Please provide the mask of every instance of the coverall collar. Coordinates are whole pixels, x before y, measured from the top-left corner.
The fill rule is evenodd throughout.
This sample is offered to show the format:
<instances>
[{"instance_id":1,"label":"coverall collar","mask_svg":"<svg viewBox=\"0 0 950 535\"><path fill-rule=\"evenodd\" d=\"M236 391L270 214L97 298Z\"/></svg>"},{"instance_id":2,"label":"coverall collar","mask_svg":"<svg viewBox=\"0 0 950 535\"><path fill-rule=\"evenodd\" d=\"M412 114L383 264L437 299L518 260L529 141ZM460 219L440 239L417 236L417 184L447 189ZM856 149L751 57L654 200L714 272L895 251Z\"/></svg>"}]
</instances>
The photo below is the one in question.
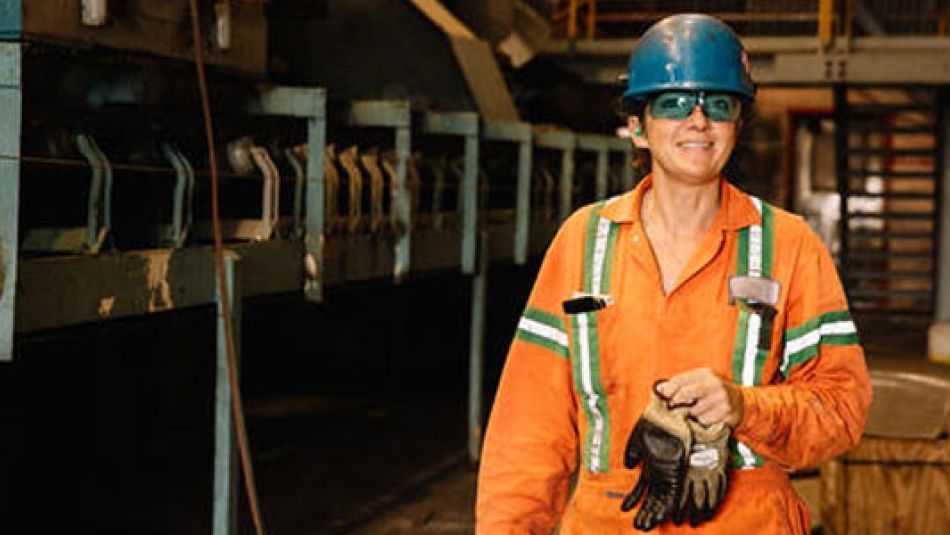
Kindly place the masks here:
<instances>
[{"instance_id":1,"label":"coverall collar","mask_svg":"<svg viewBox=\"0 0 950 535\"><path fill-rule=\"evenodd\" d=\"M758 223L760 219L760 215L750 197L744 194L726 180L720 178L721 190L721 201L720 214L716 219L714 224L718 224L725 230L737 230ZM640 215L641 202L645 193L652 185L652 177L648 175L632 190L610 199L600 211L600 215L612 221L620 223L642 223Z\"/></svg>"}]
</instances>

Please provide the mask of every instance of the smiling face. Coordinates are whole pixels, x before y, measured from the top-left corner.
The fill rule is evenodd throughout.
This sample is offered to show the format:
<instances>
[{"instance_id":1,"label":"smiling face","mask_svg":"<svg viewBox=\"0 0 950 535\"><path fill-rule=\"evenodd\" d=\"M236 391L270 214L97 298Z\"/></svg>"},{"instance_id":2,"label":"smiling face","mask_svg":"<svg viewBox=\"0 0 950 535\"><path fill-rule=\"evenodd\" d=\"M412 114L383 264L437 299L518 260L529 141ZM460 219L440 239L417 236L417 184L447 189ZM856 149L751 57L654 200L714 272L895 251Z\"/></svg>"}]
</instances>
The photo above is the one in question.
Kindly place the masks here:
<instances>
[{"instance_id":1,"label":"smiling face","mask_svg":"<svg viewBox=\"0 0 950 535\"><path fill-rule=\"evenodd\" d=\"M653 179L666 180L688 184L702 184L717 180L736 144L737 121L709 121L698 103L687 118L682 120L652 118L648 105L644 116L646 124L641 124L637 116L628 117L629 130L634 133L639 126L642 134L632 136L637 147L651 150Z\"/></svg>"}]
</instances>

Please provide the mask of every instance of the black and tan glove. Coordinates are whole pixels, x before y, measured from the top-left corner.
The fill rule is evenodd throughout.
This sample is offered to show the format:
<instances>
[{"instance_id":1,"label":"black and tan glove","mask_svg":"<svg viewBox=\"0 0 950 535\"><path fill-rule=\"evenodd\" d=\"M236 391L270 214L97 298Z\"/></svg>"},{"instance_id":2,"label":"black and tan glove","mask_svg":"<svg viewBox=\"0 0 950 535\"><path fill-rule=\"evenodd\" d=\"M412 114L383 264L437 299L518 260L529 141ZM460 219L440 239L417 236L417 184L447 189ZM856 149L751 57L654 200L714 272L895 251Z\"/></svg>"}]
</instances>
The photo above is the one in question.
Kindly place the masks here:
<instances>
[{"instance_id":1,"label":"black and tan glove","mask_svg":"<svg viewBox=\"0 0 950 535\"><path fill-rule=\"evenodd\" d=\"M633 526L639 530L648 531L664 522L678 511L681 503L691 447L691 431L687 421L687 408L668 410L665 401L658 396L654 390L649 403L634 427L628 439L625 450L624 464L629 469L642 464L641 474L634 488L622 501L621 511L628 512L643 498L643 502L634 520Z\"/></svg>"},{"instance_id":2,"label":"black and tan glove","mask_svg":"<svg viewBox=\"0 0 950 535\"><path fill-rule=\"evenodd\" d=\"M728 486L731 463L731 457L728 443L731 432L730 427L722 423L708 427L689 417L688 423L691 433L692 441L684 490L677 510L672 517L675 524L679 525L686 519L694 527L711 519L724 499Z\"/></svg>"}]
</instances>

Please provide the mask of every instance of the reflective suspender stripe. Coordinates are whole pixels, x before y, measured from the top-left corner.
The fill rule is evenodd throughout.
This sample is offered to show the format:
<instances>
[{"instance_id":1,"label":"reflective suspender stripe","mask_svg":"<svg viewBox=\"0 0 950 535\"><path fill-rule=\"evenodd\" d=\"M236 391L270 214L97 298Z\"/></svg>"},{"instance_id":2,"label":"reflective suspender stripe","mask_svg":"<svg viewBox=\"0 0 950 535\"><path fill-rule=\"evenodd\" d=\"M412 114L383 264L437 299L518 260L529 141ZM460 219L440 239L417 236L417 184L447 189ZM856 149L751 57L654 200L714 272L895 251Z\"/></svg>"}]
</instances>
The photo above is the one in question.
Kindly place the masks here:
<instances>
[{"instance_id":1,"label":"reflective suspender stripe","mask_svg":"<svg viewBox=\"0 0 950 535\"><path fill-rule=\"evenodd\" d=\"M738 234L736 266L736 274L757 277L770 277L774 260L774 229L772 207L753 196L752 201L761 215L761 224L757 224L741 229ZM740 307L737 321L736 338L733 354L733 381L744 386L751 386L761 384L762 380L761 374L770 349L758 347L762 328L771 329L771 324L763 325L762 316L750 312L744 307ZM762 458L741 442L735 441L734 464L739 468L752 468L763 465Z\"/></svg>"},{"instance_id":2,"label":"reflective suspender stripe","mask_svg":"<svg viewBox=\"0 0 950 535\"><path fill-rule=\"evenodd\" d=\"M607 472L609 463L610 425L607 401L601 379L597 317L595 311L571 315L573 334L571 352L576 387L579 391L588 422L582 463L592 472ZM609 289L612 259L618 230L618 225L598 215L604 203L597 203L592 209L585 236L584 255L583 290L588 293L606 294Z\"/></svg>"}]
</instances>

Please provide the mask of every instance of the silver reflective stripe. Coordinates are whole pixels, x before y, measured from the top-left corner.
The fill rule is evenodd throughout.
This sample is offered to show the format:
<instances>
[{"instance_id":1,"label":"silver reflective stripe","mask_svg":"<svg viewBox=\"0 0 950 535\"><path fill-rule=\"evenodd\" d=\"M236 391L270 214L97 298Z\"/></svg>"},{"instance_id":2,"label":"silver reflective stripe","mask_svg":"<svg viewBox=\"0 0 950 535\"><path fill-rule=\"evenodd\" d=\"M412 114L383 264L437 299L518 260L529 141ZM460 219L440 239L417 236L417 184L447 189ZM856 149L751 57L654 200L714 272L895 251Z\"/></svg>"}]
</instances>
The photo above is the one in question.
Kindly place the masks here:
<instances>
[{"instance_id":1,"label":"silver reflective stripe","mask_svg":"<svg viewBox=\"0 0 950 535\"><path fill-rule=\"evenodd\" d=\"M745 348L743 356L741 384L745 386L753 386L755 382L756 360L761 327L761 316L757 314L749 314L747 325ZM749 229L748 258L748 275L754 277L762 277L763 251L763 229L761 224L752 224ZM742 443L737 441L737 449L743 460L743 465L739 468L754 468L757 464L755 455L749 447ZM751 200L761 216L763 209L761 200L753 196Z\"/></svg>"},{"instance_id":2,"label":"silver reflective stripe","mask_svg":"<svg viewBox=\"0 0 950 535\"><path fill-rule=\"evenodd\" d=\"M818 346L821 342L822 337L828 336L845 335L857 335L857 330L853 320L841 320L828 323L824 323L805 333L796 338L786 342L782 365L780 369L782 373L786 373L791 364L792 356L807 349Z\"/></svg>"},{"instance_id":3,"label":"silver reflective stripe","mask_svg":"<svg viewBox=\"0 0 950 535\"><path fill-rule=\"evenodd\" d=\"M568 347L568 340L566 332L551 326L526 317L522 317L518 325L518 329L523 330L546 339L566 348Z\"/></svg>"},{"instance_id":4,"label":"silver reflective stripe","mask_svg":"<svg viewBox=\"0 0 950 535\"><path fill-rule=\"evenodd\" d=\"M606 251L610 232L611 223L608 219L601 217L598 224L595 243L593 252L591 289L593 293L600 294L605 293L602 287L602 280L604 268Z\"/></svg>"},{"instance_id":5,"label":"silver reflective stripe","mask_svg":"<svg viewBox=\"0 0 950 535\"><path fill-rule=\"evenodd\" d=\"M578 314L576 318L579 331L578 336L580 355L581 384L585 395L585 400L589 409L594 429L590 446L590 470L594 472L600 472L602 439L604 427L604 418L599 409L598 403L599 395L595 391L593 385L591 361L590 336L586 314Z\"/></svg>"},{"instance_id":6,"label":"silver reflective stripe","mask_svg":"<svg viewBox=\"0 0 950 535\"><path fill-rule=\"evenodd\" d=\"M761 326L761 317L757 314L750 314L749 316L742 372L742 385L749 386L754 385L756 359L758 348L758 343Z\"/></svg>"}]
</instances>

